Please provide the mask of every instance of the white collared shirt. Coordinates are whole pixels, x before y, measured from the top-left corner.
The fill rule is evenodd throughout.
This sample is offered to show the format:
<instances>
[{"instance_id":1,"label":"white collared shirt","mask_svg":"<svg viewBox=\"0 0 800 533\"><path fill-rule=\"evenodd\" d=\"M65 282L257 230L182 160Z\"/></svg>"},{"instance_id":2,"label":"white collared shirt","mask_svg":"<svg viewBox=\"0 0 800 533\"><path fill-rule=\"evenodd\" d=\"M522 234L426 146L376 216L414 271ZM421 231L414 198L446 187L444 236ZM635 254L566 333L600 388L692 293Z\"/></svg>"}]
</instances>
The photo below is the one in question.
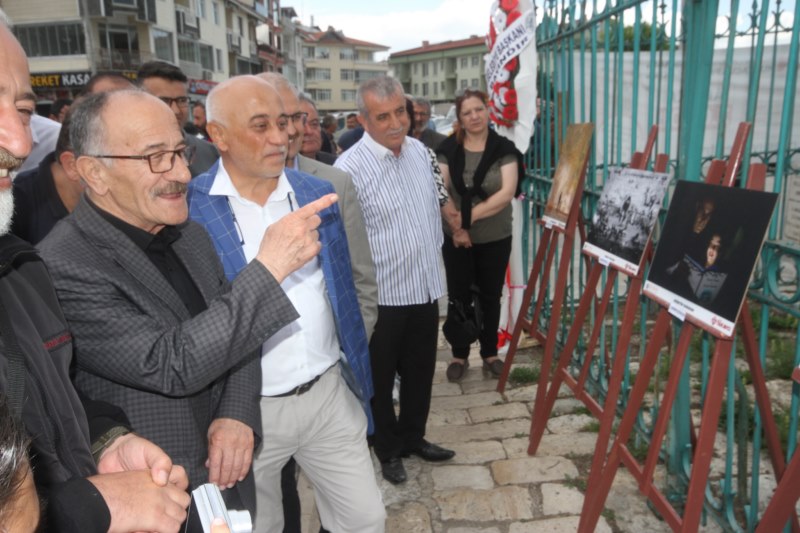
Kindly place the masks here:
<instances>
[{"instance_id":1,"label":"white collared shirt","mask_svg":"<svg viewBox=\"0 0 800 533\"><path fill-rule=\"evenodd\" d=\"M444 294L446 285L441 260L441 249L443 238L440 210L431 160L426 147L418 140L406 137L398 156L378 143L366 132L360 140L337 158L334 166L351 174L363 212L370 246L376 270L380 305L391 306L422 304L434 301Z\"/></svg>"},{"instance_id":2,"label":"white collared shirt","mask_svg":"<svg viewBox=\"0 0 800 533\"><path fill-rule=\"evenodd\" d=\"M280 394L309 381L321 374L338 361L340 349L334 320L319 259L315 258L304 266L287 277L280 285L298 312L300 317L277 332L263 344L261 361L262 375L262 396L271 396ZM284 172L279 178L277 186L263 206L242 197L236 189L221 160L219 169L209 192L210 196L227 196L243 245L244 256L248 262L254 259L259 249L264 234L269 226L298 207L294 192Z\"/></svg>"}]
</instances>

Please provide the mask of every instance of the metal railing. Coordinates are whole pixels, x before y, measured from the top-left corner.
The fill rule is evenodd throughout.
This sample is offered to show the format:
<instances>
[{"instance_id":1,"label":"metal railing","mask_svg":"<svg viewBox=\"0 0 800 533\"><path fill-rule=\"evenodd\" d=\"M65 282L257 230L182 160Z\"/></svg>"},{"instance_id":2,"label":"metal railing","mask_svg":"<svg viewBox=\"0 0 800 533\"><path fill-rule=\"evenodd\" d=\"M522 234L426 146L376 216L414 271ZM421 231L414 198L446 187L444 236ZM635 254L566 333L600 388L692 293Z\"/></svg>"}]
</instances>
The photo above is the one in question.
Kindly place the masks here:
<instances>
[{"instance_id":1,"label":"metal railing","mask_svg":"<svg viewBox=\"0 0 800 533\"><path fill-rule=\"evenodd\" d=\"M673 179L702 180L712 158L725 159L740 121L754 123L742 171L745 175L751 163L762 162L768 165L767 189L781 196L749 293L758 327L760 356L768 375L782 375L800 362L800 230L800 127L800 108L796 107L799 33L794 0L535 0L537 12L538 92L542 102L536 136L528 155L523 237L525 271L529 271L542 229L535 223L544 211L563 134L569 123L594 122L595 132L582 208L584 220L590 221L610 167L626 165L634 151L642 148L651 124L660 126L656 152L668 154ZM726 405L720 425L726 433L724 468L716 473L707 490L706 514L727 531L752 531L758 520L761 495L757 475L763 468L760 418L747 396L747 376L733 363L729 375ZM674 421L662 452L667 470L668 491L678 507L685 487L691 442L691 411L703 408L700 393L692 393L693 382L704 392L710 355L708 338L702 337L694 345L691 366L673 412ZM790 458L797 444L800 389L793 384L790 405L778 405L784 451ZM605 321L601 341L609 354L615 353L626 286L623 280L616 286L609 316L591 318ZM585 281L585 268L577 248L573 253L566 309L559 336L563 342ZM642 310L640 326L628 355L633 360L642 356L652 308ZM658 381L650 408L641 414L637 438L646 443L658 403ZM594 394L601 399L605 392L605 359L599 356L592 373ZM625 376L620 411L634 376ZM586 356L578 345L572 364L580 365ZM547 312L540 319L550 321Z\"/></svg>"}]
</instances>

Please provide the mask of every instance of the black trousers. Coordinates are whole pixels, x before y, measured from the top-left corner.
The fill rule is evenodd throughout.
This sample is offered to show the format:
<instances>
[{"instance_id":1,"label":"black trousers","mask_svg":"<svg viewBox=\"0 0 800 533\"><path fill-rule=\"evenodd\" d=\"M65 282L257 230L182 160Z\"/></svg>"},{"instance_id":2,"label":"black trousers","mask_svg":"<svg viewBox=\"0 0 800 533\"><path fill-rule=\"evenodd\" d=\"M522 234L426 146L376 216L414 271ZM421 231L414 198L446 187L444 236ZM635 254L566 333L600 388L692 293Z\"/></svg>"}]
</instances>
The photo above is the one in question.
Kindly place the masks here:
<instances>
[{"instance_id":1,"label":"black trousers","mask_svg":"<svg viewBox=\"0 0 800 533\"><path fill-rule=\"evenodd\" d=\"M377 322L370 343L370 353L374 390L374 396L371 403L375 425L373 443L376 454L381 461L385 461L419 445L424 437L430 405L432 383L435 367L438 326L438 306L435 301L426 304L403 306L379 306ZM395 373L400 374L400 415L396 417L392 397Z\"/></svg>"},{"instance_id":2,"label":"black trousers","mask_svg":"<svg viewBox=\"0 0 800 533\"><path fill-rule=\"evenodd\" d=\"M473 244L471 248L456 248L451 238L445 235L442 249L447 278L448 296L451 300L471 301L470 287L475 283L480 291L479 301L483 315L483 323L479 337L481 358L497 356L497 333L500 316L500 302L505 274L510 255L512 240L511 236L501 240L478 244ZM452 347L453 357L466 359L470 351L470 345Z\"/></svg>"}]
</instances>

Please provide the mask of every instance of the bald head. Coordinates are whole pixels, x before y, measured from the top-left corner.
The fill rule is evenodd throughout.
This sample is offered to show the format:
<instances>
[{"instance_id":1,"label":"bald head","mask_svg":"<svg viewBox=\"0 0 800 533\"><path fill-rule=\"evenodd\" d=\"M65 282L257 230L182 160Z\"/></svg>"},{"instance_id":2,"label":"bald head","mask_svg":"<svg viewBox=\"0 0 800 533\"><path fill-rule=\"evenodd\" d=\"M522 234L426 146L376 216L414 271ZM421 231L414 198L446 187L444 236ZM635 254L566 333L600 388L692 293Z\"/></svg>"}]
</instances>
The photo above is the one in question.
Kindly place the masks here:
<instances>
[{"instance_id":1,"label":"bald head","mask_svg":"<svg viewBox=\"0 0 800 533\"><path fill-rule=\"evenodd\" d=\"M266 177L278 177L283 170L289 142L289 119L285 111L284 104L275 88L261 78L247 75L232 78L215 87L210 93L206 102L209 135L214 139L226 169L234 181Z\"/></svg>"}]
</instances>

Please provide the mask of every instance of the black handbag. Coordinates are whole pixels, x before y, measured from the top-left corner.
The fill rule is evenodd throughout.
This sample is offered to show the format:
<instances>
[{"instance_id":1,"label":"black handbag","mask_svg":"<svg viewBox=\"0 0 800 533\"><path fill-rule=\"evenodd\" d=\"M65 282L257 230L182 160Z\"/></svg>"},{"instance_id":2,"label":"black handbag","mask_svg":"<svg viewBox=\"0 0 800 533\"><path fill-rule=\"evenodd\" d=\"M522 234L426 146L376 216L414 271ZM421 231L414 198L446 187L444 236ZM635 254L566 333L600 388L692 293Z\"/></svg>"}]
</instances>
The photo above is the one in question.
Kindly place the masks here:
<instances>
[{"instance_id":1,"label":"black handbag","mask_svg":"<svg viewBox=\"0 0 800 533\"><path fill-rule=\"evenodd\" d=\"M482 313L479 301L479 290L473 285L470 290L470 296L468 300L458 299L449 299L447 316L443 326L443 333L446 340L453 346L461 346L470 345L478 339L482 326Z\"/></svg>"}]
</instances>

